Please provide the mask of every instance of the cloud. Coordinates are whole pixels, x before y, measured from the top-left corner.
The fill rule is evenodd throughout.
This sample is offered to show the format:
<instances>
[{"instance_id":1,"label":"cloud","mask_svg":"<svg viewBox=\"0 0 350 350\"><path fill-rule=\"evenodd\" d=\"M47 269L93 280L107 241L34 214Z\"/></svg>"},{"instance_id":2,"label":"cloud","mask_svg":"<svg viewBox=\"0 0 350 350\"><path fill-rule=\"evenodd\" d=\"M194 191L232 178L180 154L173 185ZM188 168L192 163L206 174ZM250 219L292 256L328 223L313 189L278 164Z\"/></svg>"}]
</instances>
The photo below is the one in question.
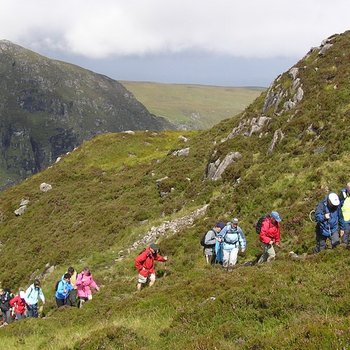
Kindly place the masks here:
<instances>
[{"instance_id":1,"label":"cloud","mask_svg":"<svg viewBox=\"0 0 350 350\"><path fill-rule=\"evenodd\" d=\"M27 0L0 0L0 38L7 39L35 50L54 50L94 58L103 58L117 56L175 53L191 50L195 50L238 57L295 57L303 55L312 46L320 45L321 40L335 33L340 33L347 30L350 5L349 0L272 0L248 0L244 1L222 0L78 0Z\"/></svg>"}]
</instances>

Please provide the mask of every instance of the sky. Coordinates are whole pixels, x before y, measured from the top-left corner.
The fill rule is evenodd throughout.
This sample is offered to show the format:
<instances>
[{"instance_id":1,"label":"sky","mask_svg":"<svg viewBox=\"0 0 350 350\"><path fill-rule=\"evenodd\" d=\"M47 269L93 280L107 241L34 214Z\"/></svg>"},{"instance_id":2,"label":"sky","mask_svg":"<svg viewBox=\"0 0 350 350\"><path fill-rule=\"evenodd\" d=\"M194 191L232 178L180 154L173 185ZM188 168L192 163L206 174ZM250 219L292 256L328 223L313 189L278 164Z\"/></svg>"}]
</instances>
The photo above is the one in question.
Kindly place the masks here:
<instances>
[{"instance_id":1,"label":"sky","mask_svg":"<svg viewBox=\"0 0 350 350\"><path fill-rule=\"evenodd\" d=\"M5 39L49 57L73 63L119 80L131 80L237 86L268 86L277 75L287 70L306 54L311 47L319 46L322 40L336 33L341 33L349 29L350 0L344 0L176 0L0 0L0 40Z\"/></svg>"}]
</instances>

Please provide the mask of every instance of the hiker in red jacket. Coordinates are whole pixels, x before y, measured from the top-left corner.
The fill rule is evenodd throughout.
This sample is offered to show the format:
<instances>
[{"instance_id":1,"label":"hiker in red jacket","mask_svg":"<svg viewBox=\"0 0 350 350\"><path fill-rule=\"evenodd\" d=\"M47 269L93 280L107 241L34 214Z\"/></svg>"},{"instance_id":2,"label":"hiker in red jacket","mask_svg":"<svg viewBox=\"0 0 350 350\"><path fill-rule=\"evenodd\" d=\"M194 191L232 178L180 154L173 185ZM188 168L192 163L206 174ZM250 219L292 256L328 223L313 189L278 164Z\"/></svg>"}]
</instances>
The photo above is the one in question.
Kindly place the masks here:
<instances>
[{"instance_id":1,"label":"hiker in red jacket","mask_svg":"<svg viewBox=\"0 0 350 350\"><path fill-rule=\"evenodd\" d=\"M23 289L21 288L20 287L18 294L13 298L9 302L11 307L14 307L15 314L16 318L17 321L26 317L25 313L26 311L26 304L24 299L25 297L25 293Z\"/></svg>"},{"instance_id":2,"label":"hiker in red jacket","mask_svg":"<svg viewBox=\"0 0 350 350\"><path fill-rule=\"evenodd\" d=\"M270 215L265 218L262 224L260 233L259 237L262 244L264 250L262 256L259 258L258 263L262 263L266 261L269 262L275 259L276 254L274 249L274 245L279 246L281 240L280 225L281 219L278 212L272 211Z\"/></svg>"},{"instance_id":3,"label":"hiker in red jacket","mask_svg":"<svg viewBox=\"0 0 350 350\"><path fill-rule=\"evenodd\" d=\"M143 288L141 287L146 284L149 279L149 286L153 286L156 278L154 264L154 260L162 262L168 261L166 256L162 257L159 253L159 246L153 243L148 247L136 257L135 262L135 266L139 273L138 278L137 290L139 291Z\"/></svg>"}]
</instances>

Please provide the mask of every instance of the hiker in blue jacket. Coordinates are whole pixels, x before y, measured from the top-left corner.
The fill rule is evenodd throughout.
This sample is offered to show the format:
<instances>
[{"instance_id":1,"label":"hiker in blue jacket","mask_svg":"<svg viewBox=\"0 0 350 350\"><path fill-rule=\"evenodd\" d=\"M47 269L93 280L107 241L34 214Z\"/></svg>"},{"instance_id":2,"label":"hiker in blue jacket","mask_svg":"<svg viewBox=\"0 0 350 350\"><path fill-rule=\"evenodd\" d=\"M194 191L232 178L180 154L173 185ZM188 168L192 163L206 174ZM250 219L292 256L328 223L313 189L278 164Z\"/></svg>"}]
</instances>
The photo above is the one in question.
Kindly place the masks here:
<instances>
[{"instance_id":1,"label":"hiker in blue jacket","mask_svg":"<svg viewBox=\"0 0 350 350\"><path fill-rule=\"evenodd\" d=\"M242 229L238 225L238 219L234 218L233 220L226 225L224 229L220 232L219 236L221 237L223 252L223 267L226 268L233 267L237 263L238 253L240 249L243 254L246 248L246 239Z\"/></svg>"},{"instance_id":2,"label":"hiker in blue jacket","mask_svg":"<svg viewBox=\"0 0 350 350\"><path fill-rule=\"evenodd\" d=\"M334 248L340 244L339 234L338 230L344 230L344 222L341 216L340 209L340 201L338 195L335 193L329 193L317 206L315 211L316 227L316 243L315 252L317 253L325 249L327 245L327 239L330 239L332 248Z\"/></svg>"},{"instance_id":3,"label":"hiker in blue jacket","mask_svg":"<svg viewBox=\"0 0 350 350\"><path fill-rule=\"evenodd\" d=\"M212 264L215 262L216 252L215 250L216 244L219 240L218 235L225 226L225 223L220 221L220 222L216 223L214 227L210 230L209 230L205 236L204 241L205 245L204 249L204 253L206 260L207 264Z\"/></svg>"},{"instance_id":4,"label":"hiker in blue jacket","mask_svg":"<svg viewBox=\"0 0 350 350\"><path fill-rule=\"evenodd\" d=\"M25 299L24 297L27 307L27 317L33 317L37 318L38 316L38 305L39 297L44 305L45 303L45 297L42 290L40 286L41 285L40 281L41 280L35 279L33 284L27 289L25 295Z\"/></svg>"},{"instance_id":5,"label":"hiker in blue jacket","mask_svg":"<svg viewBox=\"0 0 350 350\"><path fill-rule=\"evenodd\" d=\"M69 273L65 273L60 281L58 282L56 291L55 295L57 307L59 307L63 306L67 304L67 300L69 296L69 293L74 289L71 283L70 282L71 275Z\"/></svg>"}]
</instances>

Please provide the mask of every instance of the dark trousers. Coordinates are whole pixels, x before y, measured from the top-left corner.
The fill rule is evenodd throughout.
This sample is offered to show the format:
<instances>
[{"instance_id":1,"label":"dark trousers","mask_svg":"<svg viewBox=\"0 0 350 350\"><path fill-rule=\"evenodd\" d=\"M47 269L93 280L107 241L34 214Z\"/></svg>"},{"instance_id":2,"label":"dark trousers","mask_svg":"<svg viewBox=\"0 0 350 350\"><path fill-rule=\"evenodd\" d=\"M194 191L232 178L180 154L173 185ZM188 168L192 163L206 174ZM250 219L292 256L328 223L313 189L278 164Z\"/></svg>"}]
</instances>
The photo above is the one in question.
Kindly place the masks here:
<instances>
[{"instance_id":1,"label":"dark trousers","mask_svg":"<svg viewBox=\"0 0 350 350\"><path fill-rule=\"evenodd\" d=\"M332 249L336 247L336 246L340 244L339 234L338 231L333 232L330 237L323 236L317 229L316 232L316 242L315 253L318 253L327 248L327 239L330 239L331 243Z\"/></svg>"},{"instance_id":2,"label":"dark trousers","mask_svg":"<svg viewBox=\"0 0 350 350\"><path fill-rule=\"evenodd\" d=\"M58 308L64 306L66 303L66 299L60 299L56 298L56 303Z\"/></svg>"},{"instance_id":3,"label":"dark trousers","mask_svg":"<svg viewBox=\"0 0 350 350\"><path fill-rule=\"evenodd\" d=\"M38 318L38 305L36 304L32 304L34 305L27 305L27 317L31 317Z\"/></svg>"},{"instance_id":4,"label":"dark trousers","mask_svg":"<svg viewBox=\"0 0 350 350\"><path fill-rule=\"evenodd\" d=\"M8 323L9 324L12 320L11 315L11 311L9 310L2 310L2 319L4 323Z\"/></svg>"},{"instance_id":5,"label":"dark trousers","mask_svg":"<svg viewBox=\"0 0 350 350\"><path fill-rule=\"evenodd\" d=\"M348 245L349 245L350 233L350 222L347 222L343 224L345 225L344 228L344 234L342 238L343 243L344 243Z\"/></svg>"},{"instance_id":6,"label":"dark trousers","mask_svg":"<svg viewBox=\"0 0 350 350\"><path fill-rule=\"evenodd\" d=\"M67 299L67 303L66 304L70 306L76 307L77 305L77 290L73 289L75 290L71 290Z\"/></svg>"},{"instance_id":7,"label":"dark trousers","mask_svg":"<svg viewBox=\"0 0 350 350\"><path fill-rule=\"evenodd\" d=\"M16 320L20 320L25 318L25 316L26 318L25 313L20 314L22 313L16 313Z\"/></svg>"}]
</instances>

